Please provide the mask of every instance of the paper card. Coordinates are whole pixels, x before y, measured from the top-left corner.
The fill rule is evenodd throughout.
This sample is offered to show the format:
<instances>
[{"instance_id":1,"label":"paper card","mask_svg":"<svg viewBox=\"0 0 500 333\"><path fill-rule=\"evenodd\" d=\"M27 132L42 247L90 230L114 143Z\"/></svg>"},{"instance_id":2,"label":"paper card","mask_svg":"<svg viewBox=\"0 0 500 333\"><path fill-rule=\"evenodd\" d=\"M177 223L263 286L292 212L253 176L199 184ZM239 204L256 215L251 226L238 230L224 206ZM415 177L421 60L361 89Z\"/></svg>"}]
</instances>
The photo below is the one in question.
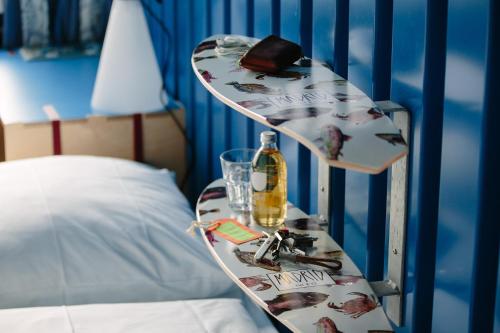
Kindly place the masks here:
<instances>
[{"instance_id":1,"label":"paper card","mask_svg":"<svg viewBox=\"0 0 500 333\"><path fill-rule=\"evenodd\" d=\"M243 225L236 220L231 218L217 220L207 229L223 238L232 242L239 245L247 242L253 240L257 239L263 236L263 234L255 231Z\"/></svg>"},{"instance_id":2,"label":"paper card","mask_svg":"<svg viewBox=\"0 0 500 333\"><path fill-rule=\"evenodd\" d=\"M271 274L267 274L268 277L272 282L277 289L281 291L292 289L311 287L326 285L334 285L336 284L329 274L325 271L310 269L306 269L304 270L300 270L283 272Z\"/></svg>"}]
</instances>

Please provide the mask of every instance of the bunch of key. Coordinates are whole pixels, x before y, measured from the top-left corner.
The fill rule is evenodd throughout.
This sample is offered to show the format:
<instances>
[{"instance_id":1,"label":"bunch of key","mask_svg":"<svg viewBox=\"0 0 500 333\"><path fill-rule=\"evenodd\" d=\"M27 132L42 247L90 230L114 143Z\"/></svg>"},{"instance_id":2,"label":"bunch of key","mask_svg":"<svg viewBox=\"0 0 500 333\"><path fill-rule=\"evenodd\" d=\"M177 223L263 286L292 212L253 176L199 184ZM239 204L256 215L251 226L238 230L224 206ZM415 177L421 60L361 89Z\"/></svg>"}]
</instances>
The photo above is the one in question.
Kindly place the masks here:
<instances>
[{"instance_id":1,"label":"bunch of key","mask_svg":"<svg viewBox=\"0 0 500 333\"><path fill-rule=\"evenodd\" d=\"M308 249L312 249L314 241L318 239L317 237L312 237L306 234L298 234L289 232L287 229L282 229L277 231L273 234L268 236L255 254L254 259L257 262L261 260L271 250L272 261L277 261L286 254L286 258L290 255L296 255L305 256Z\"/></svg>"},{"instance_id":2,"label":"bunch of key","mask_svg":"<svg viewBox=\"0 0 500 333\"><path fill-rule=\"evenodd\" d=\"M307 255L308 250L312 250L314 241L318 239L317 237L312 237L306 234L301 234L291 233L285 229L280 229L273 234L268 236L256 252L254 257L254 261L257 262L261 261L270 250L273 262L284 260L295 263L315 265L322 267L334 272L340 272L343 266L341 261L337 259L312 256Z\"/></svg>"}]
</instances>

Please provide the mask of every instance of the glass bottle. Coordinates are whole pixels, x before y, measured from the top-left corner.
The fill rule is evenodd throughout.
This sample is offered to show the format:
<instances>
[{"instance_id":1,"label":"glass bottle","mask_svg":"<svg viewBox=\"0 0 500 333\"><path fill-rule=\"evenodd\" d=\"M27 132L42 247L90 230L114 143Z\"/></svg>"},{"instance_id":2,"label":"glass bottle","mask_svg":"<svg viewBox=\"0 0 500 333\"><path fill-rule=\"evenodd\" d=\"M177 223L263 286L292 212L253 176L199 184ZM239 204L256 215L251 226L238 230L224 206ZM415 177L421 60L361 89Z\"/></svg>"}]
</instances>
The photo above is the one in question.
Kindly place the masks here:
<instances>
[{"instance_id":1,"label":"glass bottle","mask_svg":"<svg viewBox=\"0 0 500 333\"><path fill-rule=\"evenodd\" d=\"M269 131L265 131L260 134L261 144L262 144L252 161L252 214L255 221L260 225L266 227L277 227L283 224L286 216L287 204L287 170L286 163L276 144L276 133Z\"/></svg>"}]
</instances>

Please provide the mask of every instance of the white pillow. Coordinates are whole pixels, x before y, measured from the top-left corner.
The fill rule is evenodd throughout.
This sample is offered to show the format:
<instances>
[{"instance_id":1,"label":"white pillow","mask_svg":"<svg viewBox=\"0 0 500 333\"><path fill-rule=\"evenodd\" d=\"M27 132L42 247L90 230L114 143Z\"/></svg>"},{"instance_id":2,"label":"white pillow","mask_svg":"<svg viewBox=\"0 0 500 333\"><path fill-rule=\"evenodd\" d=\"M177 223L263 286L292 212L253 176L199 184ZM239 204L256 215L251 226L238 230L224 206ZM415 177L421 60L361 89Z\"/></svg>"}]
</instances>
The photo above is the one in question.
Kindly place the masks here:
<instances>
[{"instance_id":1,"label":"white pillow","mask_svg":"<svg viewBox=\"0 0 500 333\"><path fill-rule=\"evenodd\" d=\"M186 200L176 187L170 172L158 170L133 162L118 159L74 156L61 156L0 163L0 308L26 307L48 305L175 300L214 297L224 295L235 287L212 259L199 238L193 238L184 232L194 217Z\"/></svg>"}]
</instances>

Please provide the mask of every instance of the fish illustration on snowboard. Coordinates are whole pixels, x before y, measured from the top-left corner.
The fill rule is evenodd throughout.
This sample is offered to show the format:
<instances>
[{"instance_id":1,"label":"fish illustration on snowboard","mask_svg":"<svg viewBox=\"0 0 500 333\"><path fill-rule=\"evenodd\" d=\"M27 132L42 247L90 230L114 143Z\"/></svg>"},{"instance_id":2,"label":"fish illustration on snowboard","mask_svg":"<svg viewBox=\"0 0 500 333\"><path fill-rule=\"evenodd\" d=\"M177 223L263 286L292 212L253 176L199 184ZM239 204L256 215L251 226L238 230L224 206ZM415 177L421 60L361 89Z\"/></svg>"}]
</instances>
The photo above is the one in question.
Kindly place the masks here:
<instances>
[{"instance_id":1,"label":"fish illustration on snowboard","mask_svg":"<svg viewBox=\"0 0 500 333\"><path fill-rule=\"evenodd\" d=\"M327 317L322 317L315 323L313 324L317 326L317 333L343 333L343 332L339 330L333 320Z\"/></svg>"},{"instance_id":2,"label":"fish illustration on snowboard","mask_svg":"<svg viewBox=\"0 0 500 333\"><path fill-rule=\"evenodd\" d=\"M351 95L344 93L335 93L334 96L337 99L341 102L345 102L356 101L361 99L365 96L361 95Z\"/></svg>"},{"instance_id":3,"label":"fish illustration on snowboard","mask_svg":"<svg viewBox=\"0 0 500 333\"><path fill-rule=\"evenodd\" d=\"M249 266L258 267L270 270L279 272L281 271L281 267L279 263L274 262L266 258L264 258L257 262L254 261L255 252L243 251L242 251L237 248L234 251L234 253L237 258L241 263L245 263Z\"/></svg>"},{"instance_id":4,"label":"fish illustration on snowboard","mask_svg":"<svg viewBox=\"0 0 500 333\"><path fill-rule=\"evenodd\" d=\"M376 119L382 118L385 115L374 108L370 108L368 111L362 110L364 111L355 111L347 114L341 113L337 113L333 114L333 117L356 124L357 125L363 124Z\"/></svg>"},{"instance_id":5,"label":"fish illustration on snowboard","mask_svg":"<svg viewBox=\"0 0 500 333\"><path fill-rule=\"evenodd\" d=\"M340 305L336 305L332 302L328 303L328 306L336 311L343 313L350 316L351 318L356 319L365 314L375 309L378 305L377 299L372 295L369 296L363 293L357 292L351 292L347 295L352 295L359 296L355 298L342 303Z\"/></svg>"},{"instance_id":6,"label":"fish illustration on snowboard","mask_svg":"<svg viewBox=\"0 0 500 333\"><path fill-rule=\"evenodd\" d=\"M245 286L249 288L256 287L255 291L263 291L268 289L272 287L272 285L265 281L269 281L268 279L262 276L250 276L252 277L247 277L239 278L239 279Z\"/></svg>"},{"instance_id":7,"label":"fish illustration on snowboard","mask_svg":"<svg viewBox=\"0 0 500 333\"><path fill-rule=\"evenodd\" d=\"M252 94L278 95L280 95L283 93L282 89L278 88L274 88L268 87L262 84L244 83L239 83L235 81L230 82L226 83L226 85L231 85L237 90L241 92Z\"/></svg>"},{"instance_id":8,"label":"fish illustration on snowboard","mask_svg":"<svg viewBox=\"0 0 500 333\"><path fill-rule=\"evenodd\" d=\"M212 56L198 57L193 57L193 61L196 62L202 61L205 60L218 58L217 57L216 55L210 55Z\"/></svg>"},{"instance_id":9,"label":"fish illustration on snowboard","mask_svg":"<svg viewBox=\"0 0 500 333\"><path fill-rule=\"evenodd\" d=\"M327 81L321 81L305 86L304 89L315 89L330 88L333 86L331 85L338 86L346 86L347 84L347 80L343 79L335 79L337 80Z\"/></svg>"},{"instance_id":10,"label":"fish illustration on snowboard","mask_svg":"<svg viewBox=\"0 0 500 333\"><path fill-rule=\"evenodd\" d=\"M304 107L302 108L293 108L282 110L274 114L266 116L266 120L273 126L278 126L287 121L297 119L301 119L314 117L331 112L331 108L309 107Z\"/></svg>"},{"instance_id":11,"label":"fish illustration on snowboard","mask_svg":"<svg viewBox=\"0 0 500 333\"><path fill-rule=\"evenodd\" d=\"M267 108L273 105L271 103L264 100L260 100L256 99L258 100L249 100L241 101L237 102L237 104L245 108L251 109L249 108L254 108L258 110Z\"/></svg>"},{"instance_id":12,"label":"fish illustration on snowboard","mask_svg":"<svg viewBox=\"0 0 500 333\"><path fill-rule=\"evenodd\" d=\"M211 83L212 81L212 80L216 79L210 72L206 70L198 69L198 71L203 78L207 83Z\"/></svg>"},{"instance_id":13,"label":"fish illustration on snowboard","mask_svg":"<svg viewBox=\"0 0 500 333\"><path fill-rule=\"evenodd\" d=\"M406 145L406 143L404 139L401 134L402 133L378 133L374 135L381 139L386 141L392 145L395 146L396 144L405 145Z\"/></svg>"},{"instance_id":14,"label":"fish illustration on snowboard","mask_svg":"<svg viewBox=\"0 0 500 333\"><path fill-rule=\"evenodd\" d=\"M265 77L284 78L288 78L289 80L287 81L297 81L303 78L306 78L310 76L310 73L305 73L297 71L278 71L280 72L272 73L262 73L258 74L255 78L258 80L264 80Z\"/></svg>"},{"instance_id":15,"label":"fish illustration on snowboard","mask_svg":"<svg viewBox=\"0 0 500 333\"><path fill-rule=\"evenodd\" d=\"M343 133L337 126L333 125L326 125L321 128L320 133L320 138L315 141L320 145L320 149L324 152L327 158L331 160L338 160L338 157L342 155L341 152L345 141L349 141L352 137Z\"/></svg>"},{"instance_id":16,"label":"fish illustration on snowboard","mask_svg":"<svg viewBox=\"0 0 500 333\"><path fill-rule=\"evenodd\" d=\"M299 218L291 220L285 220L285 225L288 227L294 228L300 230L322 230L321 226L319 225L317 221L313 218L307 217L309 218Z\"/></svg>"},{"instance_id":17,"label":"fish illustration on snowboard","mask_svg":"<svg viewBox=\"0 0 500 333\"><path fill-rule=\"evenodd\" d=\"M317 292L293 292L289 293L281 294L272 300L268 301L264 301L268 306L269 311L273 314L277 316L284 312L314 306L323 302L326 301L329 296L325 294Z\"/></svg>"},{"instance_id":18,"label":"fish illustration on snowboard","mask_svg":"<svg viewBox=\"0 0 500 333\"><path fill-rule=\"evenodd\" d=\"M208 200L218 199L226 197L226 190L225 186L223 187L215 187L209 188L204 191L200 197L199 203L202 203Z\"/></svg>"},{"instance_id":19,"label":"fish illustration on snowboard","mask_svg":"<svg viewBox=\"0 0 500 333\"><path fill-rule=\"evenodd\" d=\"M195 48L194 53L195 54L197 54L203 51L211 49L215 49L215 48L217 45L217 41L215 40L208 40L210 41L205 41L201 43Z\"/></svg>"},{"instance_id":20,"label":"fish illustration on snowboard","mask_svg":"<svg viewBox=\"0 0 500 333\"><path fill-rule=\"evenodd\" d=\"M199 215L202 216L206 214L213 213L219 213L220 211L220 209L218 208L213 208L211 209L206 210L204 209L200 209L199 211Z\"/></svg>"}]
</instances>

